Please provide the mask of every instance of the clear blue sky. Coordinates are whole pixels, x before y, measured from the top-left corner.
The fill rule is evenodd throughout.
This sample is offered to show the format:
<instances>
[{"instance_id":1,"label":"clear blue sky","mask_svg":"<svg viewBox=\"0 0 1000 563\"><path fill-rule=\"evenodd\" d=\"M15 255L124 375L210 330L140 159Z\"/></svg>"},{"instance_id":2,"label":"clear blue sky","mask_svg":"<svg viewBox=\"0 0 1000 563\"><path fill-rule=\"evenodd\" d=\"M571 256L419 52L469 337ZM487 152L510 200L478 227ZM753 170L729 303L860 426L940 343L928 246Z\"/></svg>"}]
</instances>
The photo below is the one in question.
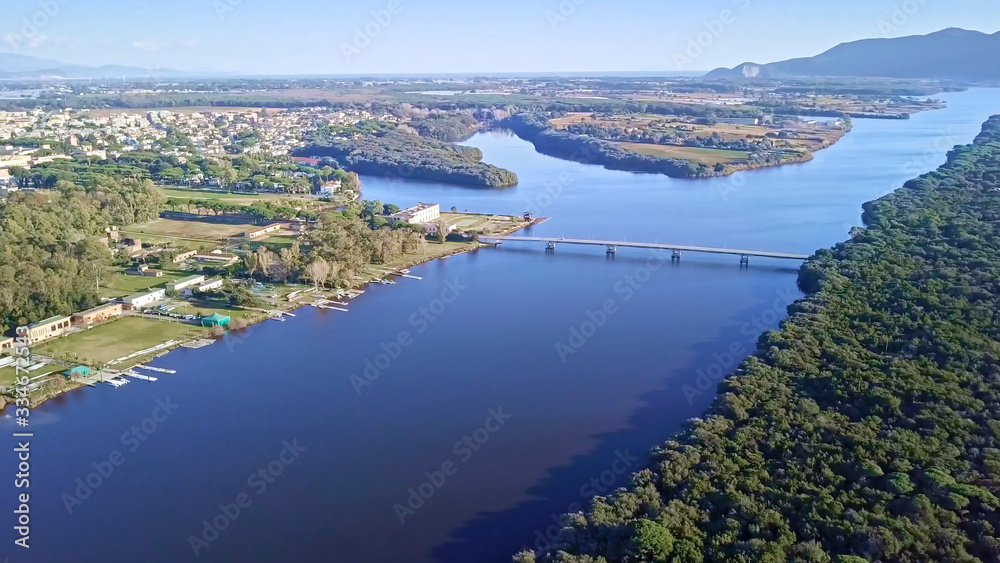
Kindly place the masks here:
<instances>
[{"instance_id":1,"label":"clear blue sky","mask_svg":"<svg viewBox=\"0 0 1000 563\"><path fill-rule=\"evenodd\" d=\"M819 53L839 43L863 38L923 34L952 26L994 33L1000 30L1000 3L995 0L843 0L820 2L795 0L179 0L166 2L127 0L4 0L0 12L0 49L81 64L125 64L152 68L203 69L243 73L298 74L596 71L661 71L710 69L750 61L762 63ZM395 4L398 12L383 27L374 22L372 12L385 10ZM367 27L371 34L358 40L356 30ZM59 8L51 17L44 13L45 4ZM44 25L25 25L26 18ZM702 46L688 49L700 37Z\"/></svg>"}]
</instances>

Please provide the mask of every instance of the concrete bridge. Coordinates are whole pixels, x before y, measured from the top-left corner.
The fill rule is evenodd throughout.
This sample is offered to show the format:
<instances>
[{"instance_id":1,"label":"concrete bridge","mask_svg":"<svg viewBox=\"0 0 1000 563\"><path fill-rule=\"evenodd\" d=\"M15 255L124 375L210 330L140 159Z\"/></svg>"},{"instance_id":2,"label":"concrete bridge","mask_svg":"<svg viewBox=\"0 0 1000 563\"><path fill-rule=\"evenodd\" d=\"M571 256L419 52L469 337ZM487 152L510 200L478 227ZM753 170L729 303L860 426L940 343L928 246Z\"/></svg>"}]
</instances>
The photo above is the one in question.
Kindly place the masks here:
<instances>
[{"instance_id":1,"label":"concrete bridge","mask_svg":"<svg viewBox=\"0 0 1000 563\"><path fill-rule=\"evenodd\" d=\"M659 243L574 239L570 239L559 237L537 237L504 236L500 237L480 237L483 242L498 245L509 242L540 242L545 243L547 249L554 250L557 244L564 244L598 246L605 246L607 254L612 255L616 254L618 247L640 248L672 251L672 260L679 260L683 252L691 252L740 256L740 265L747 265L751 256L767 258L804 261L810 257L810 255L779 252L679 245Z\"/></svg>"}]
</instances>

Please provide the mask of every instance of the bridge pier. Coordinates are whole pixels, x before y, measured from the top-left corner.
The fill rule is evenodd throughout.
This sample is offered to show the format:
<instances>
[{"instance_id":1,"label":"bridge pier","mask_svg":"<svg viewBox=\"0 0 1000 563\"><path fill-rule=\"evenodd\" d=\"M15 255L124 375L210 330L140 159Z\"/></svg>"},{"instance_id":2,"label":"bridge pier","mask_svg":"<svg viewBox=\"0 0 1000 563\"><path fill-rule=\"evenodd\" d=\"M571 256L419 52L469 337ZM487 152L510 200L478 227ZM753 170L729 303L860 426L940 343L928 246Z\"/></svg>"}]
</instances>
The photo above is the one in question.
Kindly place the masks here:
<instances>
[{"instance_id":1,"label":"bridge pier","mask_svg":"<svg viewBox=\"0 0 1000 563\"><path fill-rule=\"evenodd\" d=\"M679 250L673 250L672 253L672 259L671 257L672 262L679 262L681 258L681 251Z\"/></svg>"},{"instance_id":2,"label":"bridge pier","mask_svg":"<svg viewBox=\"0 0 1000 563\"><path fill-rule=\"evenodd\" d=\"M608 255L615 255L617 250L617 247L613 245L608 245L607 247L607 251L606 251Z\"/></svg>"},{"instance_id":3,"label":"bridge pier","mask_svg":"<svg viewBox=\"0 0 1000 563\"><path fill-rule=\"evenodd\" d=\"M555 242L549 241L546 245L546 250L554 250L556 246Z\"/></svg>"},{"instance_id":4,"label":"bridge pier","mask_svg":"<svg viewBox=\"0 0 1000 563\"><path fill-rule=\"evenodd\" d=\"M749 265L749 255L741 255L740 262L741 267L748 267Z\"/></svg>"}]
</instances>

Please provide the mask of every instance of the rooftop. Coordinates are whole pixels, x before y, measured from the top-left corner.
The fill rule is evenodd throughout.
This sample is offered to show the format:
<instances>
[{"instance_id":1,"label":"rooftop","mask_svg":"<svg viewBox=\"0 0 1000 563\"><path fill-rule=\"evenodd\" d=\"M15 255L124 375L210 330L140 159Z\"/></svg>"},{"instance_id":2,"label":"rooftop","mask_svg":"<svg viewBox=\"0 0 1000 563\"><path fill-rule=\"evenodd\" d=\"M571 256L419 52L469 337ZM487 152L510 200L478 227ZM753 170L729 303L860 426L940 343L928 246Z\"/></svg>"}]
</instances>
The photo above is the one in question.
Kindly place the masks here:
<instances>
[{"instance_id":1,"label":"rooftop","mask_svg":"<svg viewBox=\"0 0 1000 563\"><path fill-rule=\"evenodd\" d=\"M65 320L69 319L70 317L63 315L57 315L41 321L34 323L28 325L29 328L33 328L37 326L47 325L58 321Z\"/></svg>"}]
</instances>

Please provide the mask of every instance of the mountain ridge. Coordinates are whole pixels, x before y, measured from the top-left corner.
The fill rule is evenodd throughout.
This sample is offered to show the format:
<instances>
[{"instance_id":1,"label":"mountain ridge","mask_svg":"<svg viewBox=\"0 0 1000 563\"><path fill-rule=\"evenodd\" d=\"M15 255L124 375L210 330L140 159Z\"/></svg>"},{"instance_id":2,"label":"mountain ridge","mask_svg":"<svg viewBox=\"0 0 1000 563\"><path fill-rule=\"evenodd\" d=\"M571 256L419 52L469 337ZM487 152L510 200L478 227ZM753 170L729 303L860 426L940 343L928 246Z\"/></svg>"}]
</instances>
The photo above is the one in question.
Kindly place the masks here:
<instances>
[{"instance_id":1,"label":"mountain ridge","mask_svg":"<svg viewBox=\"0 0 1000 563\"><path fill-rule=\"evenodd\" d=\"M1000 60L995 55L1000 52L1000 32L992 34L955 28L949 28L934 33L893 38L874 38L842 43L816 56L799 58L765 64L747 62L732 68L719 68L705 75L708 79L738 79L824 76L921 79L943 79L976 81L987 80L1000 80Z\"/></svg>"}]
</instances>

